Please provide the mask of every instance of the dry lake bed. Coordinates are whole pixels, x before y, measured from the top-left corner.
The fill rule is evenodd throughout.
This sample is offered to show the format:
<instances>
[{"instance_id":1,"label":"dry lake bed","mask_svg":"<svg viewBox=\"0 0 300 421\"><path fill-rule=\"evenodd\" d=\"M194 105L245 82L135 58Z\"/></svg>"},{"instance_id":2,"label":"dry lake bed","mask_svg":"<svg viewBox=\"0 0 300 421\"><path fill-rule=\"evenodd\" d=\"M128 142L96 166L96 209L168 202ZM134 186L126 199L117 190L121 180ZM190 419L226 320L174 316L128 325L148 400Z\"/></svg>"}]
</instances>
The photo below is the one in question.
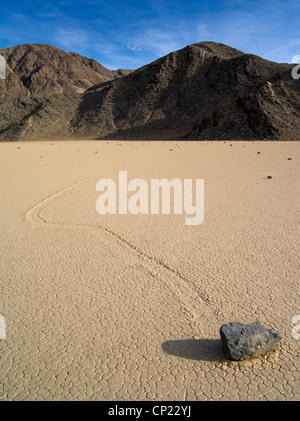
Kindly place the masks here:
<instances>
[{"instance_id":1,"label":"dry lake bed","mask_svg":"<svg viewBox=\"0 0 300 421\"><path fill-rule=\"evenodd\" d=\"M300 400L299 330L293 321L300 312L299 288L300 222L300 142L270 142L80 141L57 141L49 142L12 142L0 144L0 313L5 321L5 336L0 341L0 400L142 400L201 401L208 400ZM96 209L98 180L105 178L118 181L119 171L127 171L128 179L142 179L150 185L152 179L204 179L204 221L199 225L186 226L184 214L130 214L100 215ZM232 321L247 323L257 321L281 334L282 339L274 351L262 357L243 362L234 362L226 359L222 351L219 330L221 325Z\"/></svg>"}]
</instances>

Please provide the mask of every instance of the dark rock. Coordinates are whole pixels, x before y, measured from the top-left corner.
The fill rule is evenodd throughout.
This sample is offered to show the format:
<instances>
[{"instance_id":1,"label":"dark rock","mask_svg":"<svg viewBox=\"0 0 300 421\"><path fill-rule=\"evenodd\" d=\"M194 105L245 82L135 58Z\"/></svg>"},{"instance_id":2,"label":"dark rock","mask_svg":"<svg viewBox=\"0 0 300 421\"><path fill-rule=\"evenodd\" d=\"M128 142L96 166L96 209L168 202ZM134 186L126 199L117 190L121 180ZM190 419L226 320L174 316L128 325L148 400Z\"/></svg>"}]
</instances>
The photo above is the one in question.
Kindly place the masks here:
<instances>
[{"instance_id":1,"label":"dark rock","mask_svg":"<svg viewBox=\"0 0 300 421\"><path fill-rule=\"evenodd\" d=\"M272 179L272 176L267 176L267 179Z\"/></svg>"},{"instance_id":2,"label":"dark rock","mask_svg":"<svg viewBox=\"0 0 300 421\"><path fill-rule=\"evenodd\" d=\"M254 322L249 324L244 324L237 322L233 322L222 325L220 329L223 351L226 357L235 361L248 359L265 354L269 351L281 340L281 336L271 329L267 329L258 322Z\"/></svg>"}]
</instances>

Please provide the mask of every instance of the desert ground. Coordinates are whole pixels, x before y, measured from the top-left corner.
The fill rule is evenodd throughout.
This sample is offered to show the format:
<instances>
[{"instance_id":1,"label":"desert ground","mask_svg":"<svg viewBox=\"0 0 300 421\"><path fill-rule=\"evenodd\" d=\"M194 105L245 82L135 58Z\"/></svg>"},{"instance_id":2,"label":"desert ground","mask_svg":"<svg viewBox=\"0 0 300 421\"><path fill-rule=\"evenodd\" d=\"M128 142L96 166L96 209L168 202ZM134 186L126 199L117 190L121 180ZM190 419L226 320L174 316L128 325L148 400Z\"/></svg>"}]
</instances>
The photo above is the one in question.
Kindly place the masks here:
<instances>
[{"instance_id":1,"label":"desert ground","mask_svg":"<svg viewBox=\"0 0 300 421\"><path fill-rule=\"evenodd\" d=\"M39 142L9 142L0 144L0 189L1 193L0 244L0 313L6 319L6 339L0 339L0 400L164 400L179 401L230 400L300 400L299 341L292 336L292 318L299 314L300 142L114 141L55 141ZM153 178L205 179L205 215L200 226L185 226L185 215L99 215L96 210L98 180L104 178L117 179L120 170L127 170L129 179L140 178L149 181ZM222 351L219 330L221 325L231 321L250 322L257 321L281 334L282 340L273 352L250 361L234 362L226 359Z\"/></svg>"}]
</instances>

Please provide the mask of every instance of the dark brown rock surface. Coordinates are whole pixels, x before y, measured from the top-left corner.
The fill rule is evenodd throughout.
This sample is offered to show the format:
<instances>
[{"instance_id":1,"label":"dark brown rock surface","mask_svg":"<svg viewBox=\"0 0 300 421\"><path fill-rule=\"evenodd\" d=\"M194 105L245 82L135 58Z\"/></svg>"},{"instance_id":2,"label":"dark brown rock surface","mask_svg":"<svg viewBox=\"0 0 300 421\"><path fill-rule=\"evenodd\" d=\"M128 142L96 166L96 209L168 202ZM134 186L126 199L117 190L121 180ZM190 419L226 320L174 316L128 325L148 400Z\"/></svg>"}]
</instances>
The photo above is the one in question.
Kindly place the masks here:
<instances>
[{"instance_id":1,"label":"dark brown rock surface","mask_svg":"<svg viewBox=\"0 0 300 421\"><path fill-rule=\"evenodd\" d=\"M161 139L260 140L300 140L300 83L291 76L293 65L270 62L254 55L247 54L222 44L205 42L195 44L169 54L121 78L97 82L80 94L80 83L83 83L83 75L76 78L76 88L54 94L39 91L40 85L34 85L36 92L43 92L25 99L12 99L0 101L0 139L7 140L52 138L58 135L77 138ZM101 74L101 68L94 64L90 70ZM103 78L113 78L103 70ZM17 83L14 89L26 89Z\"/></svg>"},{"instance_id":2,"label":"dark brown rock surface","mask_svg":"<svg viewBox=\"0 0 300 421\"><path fill-rule=\"evenodd\" d=\"M34 96L56 93L61 93L69 91L78 92L82 92L94 84L110 80L121 77L131 71L121 70L113 71L109 70L96 61L80 55L73 52L67 53L54 46L43 44L23 44L18 46L2 49L0 49L0 54L6 59L6 80L0 80L0 98L15 98L23 96L36 95Z\"/></svg>"}]
</instances>

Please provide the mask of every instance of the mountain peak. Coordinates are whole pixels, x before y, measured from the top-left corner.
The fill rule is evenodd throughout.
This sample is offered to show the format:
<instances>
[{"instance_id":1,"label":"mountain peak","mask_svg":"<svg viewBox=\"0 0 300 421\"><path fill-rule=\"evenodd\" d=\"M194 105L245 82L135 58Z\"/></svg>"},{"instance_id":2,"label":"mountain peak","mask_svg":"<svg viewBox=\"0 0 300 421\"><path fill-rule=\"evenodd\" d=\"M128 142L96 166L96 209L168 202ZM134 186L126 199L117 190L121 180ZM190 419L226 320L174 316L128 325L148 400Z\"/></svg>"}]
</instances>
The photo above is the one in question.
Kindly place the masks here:
<instances>
[{"instance_id":1,"label":"mountain peak","mask_svg":"<svg viewBox=\"0 0 300 421\"><path fill-rule=\"evenodd\" d=\"M73 52L67 53L57 47L46 44L37 43L35 44L24 44L0 50L0 54L6 59L7 67L7 79L1 81L1 85L0 98L13 98L22 96L39 95L43 95L53 93L61 93L69 91L78 92L82 92L94 84L103 82L121 77L129 72L127 71L111 71L103 66L95 60L85 57Z\"/></svg>"},{"instance_id":2,"label":"mountain peak","mask_svg":"<svg viewBox=\"0 0 300 421\"><path fill-rule=\"evenodd\" d=\"M217 56L222 59L229 59L242 56L246 53L244 53L236 49L224 44L210 41L203 41L205 42L200 42L193 44L192 45L205 51L210 54L214 56Z\"/></svg>"}]
</instances>

